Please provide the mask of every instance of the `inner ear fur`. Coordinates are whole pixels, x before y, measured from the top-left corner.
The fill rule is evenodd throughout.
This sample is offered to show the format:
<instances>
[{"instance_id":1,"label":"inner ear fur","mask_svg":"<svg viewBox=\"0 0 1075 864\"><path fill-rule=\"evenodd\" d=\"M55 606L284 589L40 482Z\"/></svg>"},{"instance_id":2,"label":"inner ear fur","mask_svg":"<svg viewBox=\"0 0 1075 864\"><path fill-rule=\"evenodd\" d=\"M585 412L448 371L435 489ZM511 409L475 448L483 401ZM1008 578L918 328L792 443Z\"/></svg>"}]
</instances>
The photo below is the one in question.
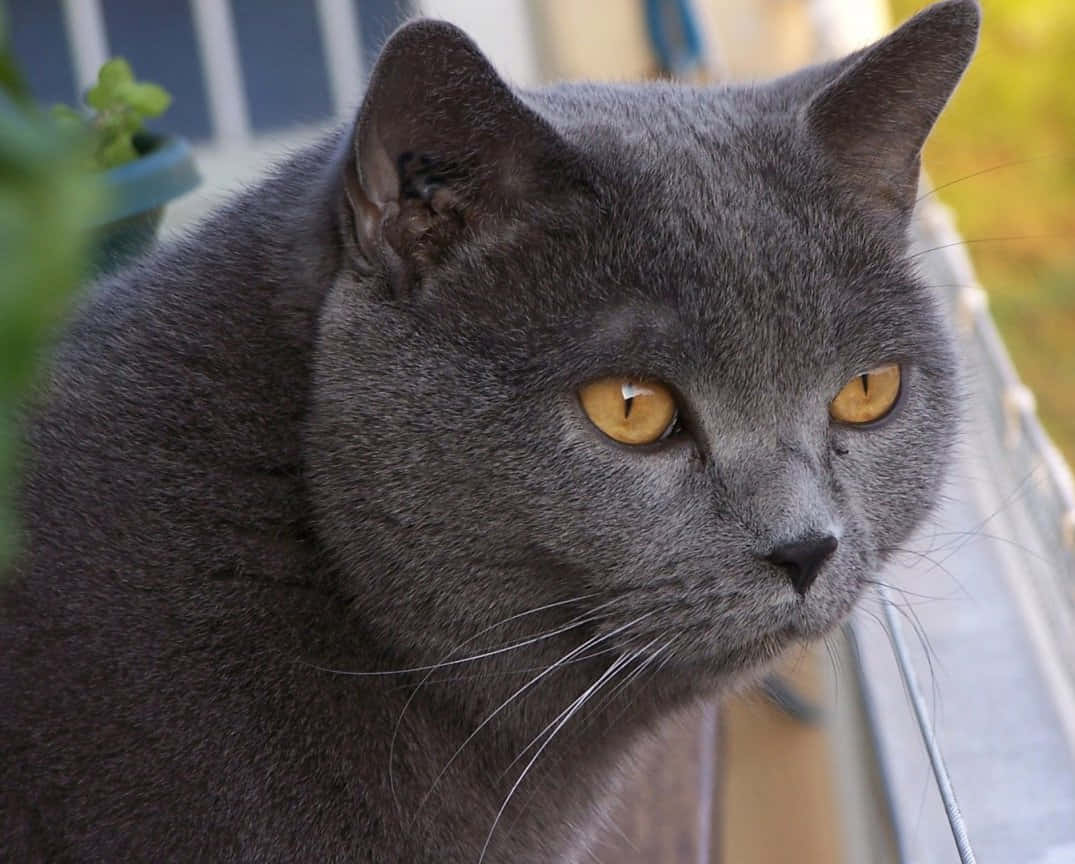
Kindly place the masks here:
<instances>
[{"instance_id":1,"label":"inner ear fur","mask_svg":"<svg viewBox=\"0 0 1075 864\"><path fill-rule=\"evenodd\" d=\"M546 195L578 168L575 154L546 121L525 105L501 78L473 42L461 30L446 22L423 20L406 24L388 40L377 61L353 132L351 157L345 176L347 197L353 213L357 244L365 257L398 266L427 264L437 251L455 242L466 228L502 219L529 196Z\"/></svg>"}]
</instances>

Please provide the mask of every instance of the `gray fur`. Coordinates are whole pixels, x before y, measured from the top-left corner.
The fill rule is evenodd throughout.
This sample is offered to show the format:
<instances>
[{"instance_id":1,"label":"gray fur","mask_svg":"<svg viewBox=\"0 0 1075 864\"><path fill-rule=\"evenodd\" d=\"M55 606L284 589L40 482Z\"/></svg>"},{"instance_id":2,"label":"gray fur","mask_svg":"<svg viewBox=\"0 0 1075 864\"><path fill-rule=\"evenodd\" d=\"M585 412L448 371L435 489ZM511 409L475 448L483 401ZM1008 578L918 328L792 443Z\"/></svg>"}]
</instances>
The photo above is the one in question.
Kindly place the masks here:
<instances>
[{"instance_id":1,"label":"gray fur","mask_svg":"<svg viewBox=\"0 0 1075 864\"><path fill-rule=\"evenodd\" d=\"M25 548L3 602L0 860L443 861L486 862L548 861L573 854L628 756L664 718L759 668L783 648L832 629L936 499L956 424L953 354L934 298L906 260L907 200L842 147L883 110L903 133L872 145L897 148L871 170L916 169L919 146L974 49L976 5L960 0L935 6L879 48L766 85L728 88L566 85L525 93L508 90L458 30L428 21L407 26L387 48L357 125L294 157L191 234L91 290L62 343L29 428ZM612 373L658 376L676 388L685 410L684 432L661 446L631 450L608 441L583 416L574 393L588 379ZM849 430L830 422L826 405L852 375L893 360L905 365L905 391L896 414L876 427ZM516 755L616 661L625 676L660 649L659 660L596 711L583 707L544 750L491 832L499 807L537 747ZM818 531L838 535L839 547L804 598L764 556L776 545ZM558 630L562 632L484 658L427 672L365 675L456 660ZM393 179L405 143L434 167ZM549 666L554 668L466 740L517 689ZM599 636L592 656L569 652Z\"/></svg>"}]
</instances>

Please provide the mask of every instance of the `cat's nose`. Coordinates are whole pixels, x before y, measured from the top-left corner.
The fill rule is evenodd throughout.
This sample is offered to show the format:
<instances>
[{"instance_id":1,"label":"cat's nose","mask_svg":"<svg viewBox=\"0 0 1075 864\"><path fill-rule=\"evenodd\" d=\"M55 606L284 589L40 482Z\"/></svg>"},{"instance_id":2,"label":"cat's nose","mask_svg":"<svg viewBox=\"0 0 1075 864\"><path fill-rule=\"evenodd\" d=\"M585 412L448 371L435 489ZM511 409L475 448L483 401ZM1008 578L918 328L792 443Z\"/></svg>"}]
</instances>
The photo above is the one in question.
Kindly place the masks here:
<instances>
[{"instance_id":1,"label":"cat's nose","mask_svg":"<svg viewBox=\"0 0 1075 864\"><path fill-rule=\"evenodd\" d=\"M828 535L804 538L775 547L766 557L768 561L782 567L786 572L796 592L804 597L816 579L823 564L836 550L838 542L835 536Z\"/></svg>"}]
</instances>

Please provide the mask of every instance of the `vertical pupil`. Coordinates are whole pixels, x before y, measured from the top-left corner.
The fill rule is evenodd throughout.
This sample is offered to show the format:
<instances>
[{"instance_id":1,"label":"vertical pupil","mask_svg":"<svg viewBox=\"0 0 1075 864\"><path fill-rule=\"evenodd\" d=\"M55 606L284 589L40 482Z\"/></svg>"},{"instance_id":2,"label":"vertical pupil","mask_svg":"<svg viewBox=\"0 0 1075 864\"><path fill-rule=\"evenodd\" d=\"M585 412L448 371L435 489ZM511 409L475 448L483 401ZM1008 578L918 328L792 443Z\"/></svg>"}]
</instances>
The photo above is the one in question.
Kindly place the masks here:
<instances>
[{"instance_id":1,"label":"vertical pupil","mask_svg":"<svg viewBox=\"0 0 1075 864\"><path fill-rule=\"evenodd\" d=\"M629 418L632 410L634 400L636 396L644 395L647 391L641 388L629 380L624 380L621 384L621 395L624 401L623 407L625 420Z\"/></svg>"},{"instance_id":2,"label":"vertical pupil","mask_svg":"<svg viewBox=\"0 0 1075 864\"><path fill-rule=\"evenodd\" d=\"M860 376L860 378L864 394L864 395L868 396L869 384L869 374L865 373Z\"/></svg>"}]
</instances>

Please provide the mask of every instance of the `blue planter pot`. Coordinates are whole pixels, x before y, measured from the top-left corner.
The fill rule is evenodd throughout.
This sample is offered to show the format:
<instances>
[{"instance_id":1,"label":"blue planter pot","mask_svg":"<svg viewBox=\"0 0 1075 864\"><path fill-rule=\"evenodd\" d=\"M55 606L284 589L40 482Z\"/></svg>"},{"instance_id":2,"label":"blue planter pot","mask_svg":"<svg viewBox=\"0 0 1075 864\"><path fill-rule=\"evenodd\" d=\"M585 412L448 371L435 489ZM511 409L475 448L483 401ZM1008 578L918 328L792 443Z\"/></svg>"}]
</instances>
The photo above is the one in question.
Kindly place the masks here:
<instances>
[{"instance_id":1,"label":"blue planter pot","mask_svg":"<svg viewBox=\"0 0 1075 864\"><path fill-rule=\"evenodd\" d=\"M111 199L111 206L96 226L93 269L99 275L114 271L150 248L154 241L167 203L195 188L201 182L187 140L177 137L162 138L148 135L135 139L135 145L143 155L136 160L109 170L102 177Z\"/></svg>"}]
</instances>

